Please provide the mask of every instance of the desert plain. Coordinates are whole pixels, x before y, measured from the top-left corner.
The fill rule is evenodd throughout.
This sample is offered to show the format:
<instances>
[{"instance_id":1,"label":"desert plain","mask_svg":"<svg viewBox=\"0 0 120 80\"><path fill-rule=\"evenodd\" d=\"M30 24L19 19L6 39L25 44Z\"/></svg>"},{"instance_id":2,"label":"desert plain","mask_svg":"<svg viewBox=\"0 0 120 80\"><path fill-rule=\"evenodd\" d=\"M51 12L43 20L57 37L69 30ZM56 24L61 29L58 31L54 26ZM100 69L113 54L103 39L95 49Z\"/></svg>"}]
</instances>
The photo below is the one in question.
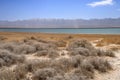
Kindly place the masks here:
<instances>
[{"instance_id":1,"label":"desert plain","mask_svg":"<svg viewBox=\"0 0 120 80\"><path fill-rule=\"evenodd\" d=\"M0 32L0 80L120 80L120 35L118 34L115 35L111 34L68 34L48 33L41 33L21 32Z\"/></svg>"}]
</instances>

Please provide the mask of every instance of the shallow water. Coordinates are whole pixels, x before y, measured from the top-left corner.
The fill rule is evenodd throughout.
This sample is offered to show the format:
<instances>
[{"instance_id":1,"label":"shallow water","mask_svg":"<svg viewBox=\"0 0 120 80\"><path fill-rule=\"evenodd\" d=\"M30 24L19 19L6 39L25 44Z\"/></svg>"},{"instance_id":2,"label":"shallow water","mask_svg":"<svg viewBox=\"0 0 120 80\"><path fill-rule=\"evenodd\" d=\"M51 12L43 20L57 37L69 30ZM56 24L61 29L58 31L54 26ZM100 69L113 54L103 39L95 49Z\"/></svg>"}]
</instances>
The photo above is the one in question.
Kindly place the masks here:
<instances>
[{"instance_id":1,"label":"shallow water","mask_svg":"<svg viewBox=\"0 0 120 80\"><path fill-rule=\"evenodd\" d=\"M96 28L92 29L93 28L88 29L82 28L84 29L62 29L64 28L60 29L54 29L46 28L48 29L38 28L18 28L20 29L16 28L0 28L0 32L38 32L51 33L67 33L80 34L120 34L120 28L98 28L100 29Z\"/></svg>"}]
</instances>

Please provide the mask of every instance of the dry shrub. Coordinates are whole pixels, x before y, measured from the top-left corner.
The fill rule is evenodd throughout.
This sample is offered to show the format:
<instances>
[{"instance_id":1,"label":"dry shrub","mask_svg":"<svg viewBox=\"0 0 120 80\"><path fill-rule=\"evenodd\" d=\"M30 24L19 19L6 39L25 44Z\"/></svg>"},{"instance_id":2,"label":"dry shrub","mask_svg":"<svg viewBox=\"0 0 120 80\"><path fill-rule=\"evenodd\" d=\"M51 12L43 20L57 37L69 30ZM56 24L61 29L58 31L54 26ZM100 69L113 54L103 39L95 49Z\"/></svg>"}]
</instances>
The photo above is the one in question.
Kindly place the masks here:
<instances>
[{"instance_id":1,"label":"dry shrub","mask_svg":"<svg viewBox=\"0 0 120 80\"><path fill-rule=\"evenodd\" d=\"M7 43L3 43L0 45L0 49L5 49L11 51L11 52L15 50L14 49L17 45L17 43L13 42L5 42Z\"/></svg>"},{"instance_id":2,"label":"dry shrub","mask_svg":"<svg viewBox=\"0 0 120 80\"><path fill-rule=\"evenodd\" d=\"M33 43L32 46L35 46L37 50L37 51L46 50L53 49L57 49L57 46L54 44L50 43L46 43L36 42L37 43Z\"/></svg>"},{"instance_id":3,"label":"dry shrub","mask_svg":"<svg viewBox=\"0 0 120 80\"><path fill-rule=\"evenodd\" d=\"M49 49L48 52L48 57L50 58L54 58L52 59L59 57L59 52L58 51L53 49Z\"/></svg>"},{"instance_id":4,"label":"dry shrub","mask_svg":"<svg viewBox=\"0 0 120 80\"><path fill-rule=\"evenodd\" d=\"M66 43L67 44L65 41L61 40L60 40L55 43L57 46L58 47L66 47Z\"/></svg>"},{"instance_id":5,"label":"dry shrub","mask_svg":"<svg viewBox=\"0 0 120 80\"><path fill-rule=\"evenodd\" d=\"M72 42L69 44L67 50L68 48L69 53L67 59L66 57L62 57L58 58L59 56L59 50L57 47L55 42L47 41L48 42L37 41L35 37L33 38L29 38L31 39L24 43L12 43L2 44L2 48L0 45L0 66L9 66L13 64L20 63L12 70L14 71L4 71L0 71L0 80L29 80L27 77L29 73L32 75L32 80L86 80L93 79L94 77L94 71L97 70L100 72L107 72L107 71L112 69L112 67L108 61L102 57L108 56L113 57L115 57L114 56L113 52L109 51L104 51L97 49L94 48L91 44L91 43L86 40L76 40ZM18 54L24 54L34 53L34 52L36 53L35 56L43 56L50 57L47 59L33 59L24 61L24 56L19 55L15 55ZM9 76L7 72L11 73L10 76ZM3 45L7 45L7 47L3 47ZM15 53L17 53L16 54L12 54ZM8 45L9 44L11 45ZM22 63L23 62L25 63ZM20 64L21 63L23 64ZM2 76L4 77L1 77Z\"/></svg>"},{"instance_id":6,"label":"dry shrub","mask_svg":"<svg viewBox=\"0 0 120 80\"><path fill-rule=\"evenodd\" d=\"M65 71L63 72L68 72L69 71L74 67L74 63L72 64L71 60L67 58L62 58L58 60L58 62L56 63L61 65L61 70Z\"/></svg>"},{"instance_id":7,"label":"dry shrub","mask_svg":"<svg viewBox=\"0 0 120 80\"><path fill-rule=\"evenodd\" d=\"M29 42L31 40L35 40L33 41L37 40L37 38L33 36L28 36L22 40L24 41L22 42Z\"/></svg>"},{"instance_id":8,"label":"dry shrub","mask_svg":"<svg viewBox=\"0 0 120 80\"><path fill-rule=\"evenodd\" d=\"M23 54L34 53L36 51L36 47L30 45L24 44L26 43L14 42L8 42L6 43L2 43L4 44L0 45L0 49L4 49L8 50L13 53L18 54L22 54L25 53Z\"/></svg>"},{"instance_id":9,"label":"dry shrub","mask_svg":"<svg viewBox=\"0 0 120 80\"><path fill-rule=\"evenodd\" d=\"M19 54L28 54L36 52L36 48L33 46L28 45L24 44L22 44L20 45L15 47L14 49L14 53Z\"/></svg>"},{"instance_id":10,"label":"dry shrub","mask_svg":"<svg viewBox=\"0 0 120 80\"><path fill-rule=\"evenodd\" d=\"M6 64L4 60L0 58L0 67L5 66L3 65L7 65Z\"/></svg>"},{"instance_id":11,"label":"dry shrub","mask_svg":"<svg viewBox=\"0 0 120 80\"><path fill-rule=\"evenodd\" d=\"M54 76L58 74L57 73L55 69L51 68L43 68L45 69L40 69L34 72L32 79L35 80L45 80L49 79L49 78Z\"/></svg>"},{"instance_id":12,"label":"dry shrub","mask_svg":"<svg viewBox=\"0 0 120 80\"><path fill-rule=\"evenodd\" d=\"M97 55L100 56L104 56L115 57L115 54L110 50L108 50L104 51L106 50L96 49Z\"/></svg>"},{"instance_id":13,"label":"dry shrub","mask_svg":"<svg viewBox=\"0 0 120 80\"><path fill-rule=\"evenodd\" d=\"M105 45L105 43L98 42L96 45L98 47L106 46Z\"/></svg>"},{"instance_id":14,"label":"dry shrub","mask_svg":"<svg viewBox=\"0 0 120 80\"><path fill-rule=\"evenodd\" d=\"M71 64L72 64L74 68L76 68L80 66L85 57L78 55L74 56L72 56L69 60Z\"/></svg>"},{"instance_id":15,"label":"dry shrub","mask_svg":"<svg viewBox=\"0 0 120 80\"><path fill-rule=\"evenodd\" d=\"M24 62L25 58L24 56L20 55L15 55L10 53L9 51L5 50L0 50L0 67L5 66L9 66L16 63L20 63Z\"/></svg>"},{"instance_id":16,"label":"dry shrub","mask_svg":"<svg viewBox=\"0 0 120 80\"><path fill-rule=\"evenodd\" d=\"M70 63L69 59L65 58L61 58L58 60L54 60L50 63L50 67L54 68L55 69L60 73L62 74L62 73L70 71L73 67L72 66ZM61 71L62 71L62 72L61 73Z\"/></svg>"},{"instance_id":17,"label":"dry shrub","mask_svg":"<svg viewBox=\"0 0 120 80\"><path fill-rule=\"evenodd\" d=\"M94 74L91 72L83 68L80 67L72 71L73 74L77 76L81 76L82 78L86 80L89 79L93 79L94 78Z\"/></svg>"},{"instance_id":18,"label":"dry shrub","mask_svg":"<svg viewBox=\"0 0 120 80\"><path fill-rule=\"evenodd\" d=\"M30 39L34 40L38 40L37 39L35 36L31 36Z\"/></svg>"},{"instance_id":19,"label":"dry shrub","mask_svg":"<svg viewBox=\"0 0 120 80\"><path fill-rule=\"evenodd\" d=\"M114 55L113 51L109 50L105 50L107 51L99 49L94 49L90 50L86 48L78 47L80 48L76 48L74 49L69 51L69 55L72 56L78 55L87 56L104 56L115 57L115 53Z\"/></svg>"},{"instance_id":20,"label":"dry shrub","mask_svg":"<svg viewBox=\"0 0 120 80\"><path fill-rule=\"evenodd\" d=\"M76 76L76 78L77 80L88 80L88 79L93 79L94 78L94 66L92 64L86 61L83 60L79 65L79 66L71 70L71 73L70 74L75 75L71 77L75 78L74 76ZM70 78L69 76L68 78ZM69 79L68 79L69 80Z\"/></svg>"},{"instance_id":21,"label":"dry shrub","mask_svg":"<svg viewBox=\"0 0 120 80\"><path fill-rule=\"evenodd\" d=\"M112 66L111 65L106 59L98 57L91 57L86 60L95 67L93 68L101 72L107 72L108 70L112 70Z\"/></svg>"},{"instance_id":22,"label":"dry shrub","mask_svg":"<svg viewBox=\"0 0 120 80\"><path fill-rule=\"evenodd\" d=\"M35 55L36 56L47 56L48 55L48 51L47 50L43 50L41 51L37 51Z\"/></svg>"},{"instance_id":23,"label":"dry shrub","mask_svg":"<svg viewBox=\"0 0 120 80\"><path fill-rule=\"evenodd\" d=\"M78 47L80 48L76 48L70 51L69 50L69 55L72 56L78 55L87 56L97 56L97 53L95 49L91 50L90 50L86 48Z\"/></svg>"},{"instance_id":24,"label":"dry shrub","mask_svg":"<svg viewBox=\"0 0 120 80\"><path fill-rule=\"evenodd\" d=\"M0 36L0 41L3 40L8 39L6 37L2 36Z\"/></svg>"},{"instance_id":25,"label":"dry shrub","mask_svg":"<svg viewBox=\"0 0 120 80\"><path fill-rule=\"evenodd\" d=\"M36 59L34 60L30 60L25 62L24 64L25 64L28 71L30 72L37 71L35 70L40 69L45 68L50 66L51 60L40 60Z\"/></svg>"},{"instance_id":26,"label":"dry shrub","mask_svg":"<svg viewBox=\"0 0 120 80\"><path fill-rule=\"evenodd\" d=\"M46 45L46 49L56 49L57 51L57 46L53 43L47 43Z\"/></svg>"},{"instance_id":27,"label":"dry shrub","mask_svg":"<svg viewBox=\"0 0 120 80\"><path fill-rule=\"evenodd\" d=\"M36 42L38 41L30 40L26 42L24 42L25 44L33 46L34 43L38 43Z\"/></svg>"},{"instance_id":28,"label":"dry shrub","mask_svg":"<svg viewBox=\"0 0 120 80\"><path fill-rule=\"evenodd\" d=\"M80 66L81 68L93 73L94 73L94 66L86 60L83 60Z\"/></svg>"},{"instance_id":29,"label":"dry shrub","mask_svg":"<svg viewBox=\"0 0 120 80\"><path fill-rule=\"evenodd\" d=\"M0 80L19 80L21 79L17 79L14 72L12 70L8 69L6 70L0 70Z\"/></svg>"},{"instance_id":30,"label":"dry shrub","mask_svg":"<svg viewBox=\"0 0 120 80\"><path fill-rule=\"evenodd\" d=\"M84 39L77 39L79 40L74 40L70 42L67 48L69 50L70 50L81 47L89 49L89 50L94 49L94 48L90 42Z\"/></svg>"},{"instance_id":31,"label":"dry shrub","mask_svg":"<svg viewBox=\"0 0 120 80\"><path fill-rule=\"evenodd\" d=\"M35 47L36 49L36 51L40 51L45 49L46 48L46 44L38 42L33 42L35 43L31 43L30 45Z\"/></svg>"},{"instance_id":32,"label":"dry shrub","mask_svg":"<svg viewBox=\"0 0 120 80\"><path fill-rule=\"evenodd\" d=\"M38 38L37 41L40 42L44 43L48 43L48 41L40 38Z\"/></svg>"},{"instance_id":33,"label":"dry shrub","mask_svg":"<svg viewBox=\"0 0 120 80\"><path fill-rule=\"evenodd\" d=\"M53 77L51 77L48 79L45 80L67 80L63 77L65 76L57 75Z\"/></svg>"},{"instance_id":34,"label":"dry shrub","mask_svg":"<svg viewBox=\"0 0 120 80\"><path fill-rule=\"evenodd\" d=\"M91 53L88 49L80 47L78 48L76 48L68 53L72 56L77 55L90 56L91 54Z\"/></svg>"},{"instance_id":35,"label":"dry shrub","mask_svg":"<svg viewBox=\"0 0 120 80\"><path fill-rule=\"evenodd\" d=\"M109 50L116 51L120 50L120 45L115 45L117 46L111 46L110 45Z\"/></svg>"},{"instance_id":36,"label":"dry shrub","mask_svg":"<svg viewBox=\"0 0 120 80\"><path fill-rule=\"evenodd\" d=\"M115 57L115 54L112 52L114 51L108 50L106 52L105 50L106 56Z\"/></svg>"},{"instance_id":37,"label":"dry shrub","mask_svg":"<svg viewBox=\"0 0 120 80\"><path fill-rule=\"evenodd\" d=\"M64 38L67 40L69 40L75 38L71 35L68 36Z\"/></svg>"},{"instance_id":38,"label":"dry shrub","mask_svg":"<svg viewBox=\"0 0 120 80\"><path fill-rule=\"evenodd\" d=\"M83 58L84 57L82 57L79 55L75 56L74 56L70 58L65 58L63 57L57 60L52 61L50 65L50 67L55 68L57 70L63 71L64 72L68 72L73 69L79 67Z\"/></svg>"},{"instance_id":39,"label":"dry shrub","mask_svg":"<svg viewBox=\"0 0 120 80\"><path fill-rule=\"evenodd\" d=\"M64 78L63 80L89 80L85 77L87 76L80 75L76 75L75 73L68 73L70 74L66 74L65 73Z\"/></svg>"},{"instance_id":40,"label":"dry shrub","mask_svg":"<svg viewBox=\"0 0 120 80\"><path fill-rule=\"evenodd\" d=\"M25 64L18 64L13 71L14 72L16 77L18 80L25 79L26 77L26 73L27 75L28 71Z\"/></svg>"},{"instance_id":41,"label":"dry shrub","mask_svg":"<svg viewBox=\"0 0 120 80\"><path fill-rule=\"evenodd\" d=\"M37 51L35 54L35 56L47 56L49 58L53 58L54 59L59 57L59 52L57 50L51 49L47 49L49 50L45 50Z\"/></svg>"},{"instance_id":42,"label":"dry shrub","mask_svg":"<svg viewBox=\"0 0 120 80\"><path fill-rule=\"evenodd\" d=\"M20 64L16 66L14 70L9 69L1 70L0 71L0 80L26 80L27 79L26 76L27 72L26 69L23 64Z\"/></svg>"}]
</instances>

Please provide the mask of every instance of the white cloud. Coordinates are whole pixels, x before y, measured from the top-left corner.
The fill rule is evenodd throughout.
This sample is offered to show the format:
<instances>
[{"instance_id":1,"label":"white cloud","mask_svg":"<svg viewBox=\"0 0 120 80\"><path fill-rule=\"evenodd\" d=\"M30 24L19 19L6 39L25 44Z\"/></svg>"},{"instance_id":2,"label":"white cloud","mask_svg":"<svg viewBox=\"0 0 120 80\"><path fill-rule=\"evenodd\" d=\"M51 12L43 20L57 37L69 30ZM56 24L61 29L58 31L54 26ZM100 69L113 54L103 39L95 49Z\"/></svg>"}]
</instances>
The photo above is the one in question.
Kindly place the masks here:
<instances>
[{"instance_id":1,"label":"white cloud","mask_svg":"<svg viewBox=\"0 0 120 80\"><path fill-rule=\"evenodd\" d=\"M113 5L113 0L101 0L103 1L93 2L86 5L88 5L92 7L101 6L109 5Z\"/></svg>"}]
</instances>

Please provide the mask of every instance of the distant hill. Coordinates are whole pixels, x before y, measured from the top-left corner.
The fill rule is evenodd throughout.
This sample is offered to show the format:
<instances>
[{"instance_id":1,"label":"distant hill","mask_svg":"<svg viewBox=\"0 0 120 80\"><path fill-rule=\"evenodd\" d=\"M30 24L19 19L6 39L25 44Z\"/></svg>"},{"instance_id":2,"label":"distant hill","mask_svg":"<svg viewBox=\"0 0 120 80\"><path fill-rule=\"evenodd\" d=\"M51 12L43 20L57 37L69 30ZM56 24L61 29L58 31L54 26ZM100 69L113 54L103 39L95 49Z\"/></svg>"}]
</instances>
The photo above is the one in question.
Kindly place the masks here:
<instances>
[{"instance_id":1,"label":"distant hill","mask_svg":"<svg viewBox=\"0 0 120 80\"><path fill-rule=\"evenodd\" d=\"M113 27L120 27L120 18L115 18L117 19L111 18L107 18L105 19L92 19L88 20L80 19L73 20L65 19L35 19L25 20L9 21L0 21L0 28L97 28L95 27L99 28L103 28L106 27L104 28L110 27L108 28Z\"/></svg>"}]
</instances>

